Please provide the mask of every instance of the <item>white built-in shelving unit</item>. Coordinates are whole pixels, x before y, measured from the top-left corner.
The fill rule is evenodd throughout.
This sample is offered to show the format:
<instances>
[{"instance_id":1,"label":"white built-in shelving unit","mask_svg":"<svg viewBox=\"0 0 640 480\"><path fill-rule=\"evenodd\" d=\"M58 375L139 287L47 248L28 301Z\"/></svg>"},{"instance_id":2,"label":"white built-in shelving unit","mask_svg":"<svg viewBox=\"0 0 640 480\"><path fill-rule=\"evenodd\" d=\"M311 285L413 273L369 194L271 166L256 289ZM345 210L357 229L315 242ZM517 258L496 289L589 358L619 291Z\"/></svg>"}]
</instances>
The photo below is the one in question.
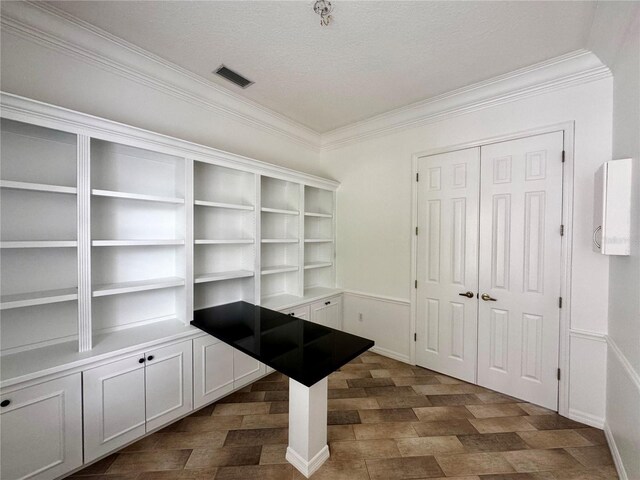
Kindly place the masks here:
<instances>
[{"instance_id":1,"label":"white built-in shelving unit","mask_svg":"<svg viewBox=\"0 0 640 480\"><path fill-rule=\"evenodd\" d=\"M335 182L36 102L3 94L0 185L1 343L3 385L64 368L106 358L113 352L125 353L163 341L195 335L190 323L194 309L243 300L280 310L336 294L334 256Z\"/></svg>"}]
</instances>

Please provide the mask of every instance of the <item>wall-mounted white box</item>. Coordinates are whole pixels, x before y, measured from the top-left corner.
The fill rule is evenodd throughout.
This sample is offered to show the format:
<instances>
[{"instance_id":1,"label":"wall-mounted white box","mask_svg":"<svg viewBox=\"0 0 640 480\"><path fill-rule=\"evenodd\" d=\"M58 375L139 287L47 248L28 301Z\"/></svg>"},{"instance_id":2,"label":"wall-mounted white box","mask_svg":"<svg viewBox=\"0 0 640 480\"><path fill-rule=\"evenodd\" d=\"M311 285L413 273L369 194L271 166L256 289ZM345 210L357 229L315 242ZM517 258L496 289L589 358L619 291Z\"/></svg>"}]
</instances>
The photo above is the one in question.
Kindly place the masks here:
<instances>
[{"instance_id":1,"label":"wall-mounted white box","mask_svg":"<svg viewBox=\"0 0 640 480\"><path fill-rule=\"evenodd\" d=\"M607 255L630 255L630 221L631 193L632 159L606 161L595 173L595 189L593 234L592 241L594 251Z\"/></svg>"}]
</instances>

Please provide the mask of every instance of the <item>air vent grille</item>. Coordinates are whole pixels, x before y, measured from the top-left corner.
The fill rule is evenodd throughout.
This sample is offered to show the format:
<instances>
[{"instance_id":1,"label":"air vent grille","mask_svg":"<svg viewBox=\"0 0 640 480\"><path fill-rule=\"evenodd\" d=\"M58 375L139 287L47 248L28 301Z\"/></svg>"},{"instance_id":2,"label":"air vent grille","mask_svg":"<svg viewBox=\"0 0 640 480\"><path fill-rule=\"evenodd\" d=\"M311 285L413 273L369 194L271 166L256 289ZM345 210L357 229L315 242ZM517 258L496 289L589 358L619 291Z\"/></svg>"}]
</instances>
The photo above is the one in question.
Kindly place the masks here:
<instances>
[{"instance_id":1,"label":"air vent grille","mask_svg":"<svg viewBox=\"0 0 640 480\"><path fill-rule=\"evenodd\" d=\"M222 65L213 72L238 86L242 88L246 88L254 83L236 72L230 69L223 65Z\"/></svg>"}]
</instances>

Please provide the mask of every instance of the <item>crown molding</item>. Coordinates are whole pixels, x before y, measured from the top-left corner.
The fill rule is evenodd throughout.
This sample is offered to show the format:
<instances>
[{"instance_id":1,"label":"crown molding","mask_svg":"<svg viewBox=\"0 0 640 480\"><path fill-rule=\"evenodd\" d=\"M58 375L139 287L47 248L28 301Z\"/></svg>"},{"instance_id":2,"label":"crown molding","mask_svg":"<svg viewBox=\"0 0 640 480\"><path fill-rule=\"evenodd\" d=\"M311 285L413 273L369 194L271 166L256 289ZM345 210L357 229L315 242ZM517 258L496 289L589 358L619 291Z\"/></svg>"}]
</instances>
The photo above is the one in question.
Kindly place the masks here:
<instances>
[{"instance_id":1,"label":"crown molding","mask_svg":"<svg viewBox=\"0 0 640 480\"><path fill-rule=\"evenodd\" d=\"M49 49L57 51L83 62L128 79L202 108L208 109L231 119L300 144L314 151L319 151L320 134L311 129L184 69L128 42L77 18L44 2L23 1L19 2L3 2L1 24L3 32L15 35Z\"/></svg>"},{"instance_id":2,"label":"crown molding","mask_svg":"<svg viewBox=\"0 0 640 480\"><path fill-rule=\"evenodd\" d=\"M611 77L611 72L594 54L586 50L580 50L499 76L419 102L322 134L321 139L321 147L323 151L335 149L373 137L377 137L405 129L416 127L513 101L605 78Z\"/></svg>"}]
</instances>

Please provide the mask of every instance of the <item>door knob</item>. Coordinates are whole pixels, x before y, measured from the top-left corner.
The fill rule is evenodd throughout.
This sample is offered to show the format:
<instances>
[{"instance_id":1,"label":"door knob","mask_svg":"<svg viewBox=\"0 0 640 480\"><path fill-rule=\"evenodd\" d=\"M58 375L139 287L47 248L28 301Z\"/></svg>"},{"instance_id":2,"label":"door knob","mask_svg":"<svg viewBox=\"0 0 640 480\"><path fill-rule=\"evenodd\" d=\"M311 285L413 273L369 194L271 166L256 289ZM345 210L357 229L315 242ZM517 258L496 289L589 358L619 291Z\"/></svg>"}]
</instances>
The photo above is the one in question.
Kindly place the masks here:
<instances>
[{"instance_id":1,"label":"door knob","mask_svg":"<svg viewBox=\"0 0 640 480\"><path fill-rule=\"evenodd\" d=\"M481 295L482 300L487 301L497 301L497 299L493 298L488 294L485 293Z\"/></svg>"},{"instance_id":2,"label":"door knob","mask_svg":"<svg viewBox=\"0 0 640 480\"><path fill-rule=\"evenodd\" d=\"M474 296L474 294L472 292L468 291L464 293L459 293L459 296L464 296L468 298L473 298Z\"/></svg>"}]
</instances>

